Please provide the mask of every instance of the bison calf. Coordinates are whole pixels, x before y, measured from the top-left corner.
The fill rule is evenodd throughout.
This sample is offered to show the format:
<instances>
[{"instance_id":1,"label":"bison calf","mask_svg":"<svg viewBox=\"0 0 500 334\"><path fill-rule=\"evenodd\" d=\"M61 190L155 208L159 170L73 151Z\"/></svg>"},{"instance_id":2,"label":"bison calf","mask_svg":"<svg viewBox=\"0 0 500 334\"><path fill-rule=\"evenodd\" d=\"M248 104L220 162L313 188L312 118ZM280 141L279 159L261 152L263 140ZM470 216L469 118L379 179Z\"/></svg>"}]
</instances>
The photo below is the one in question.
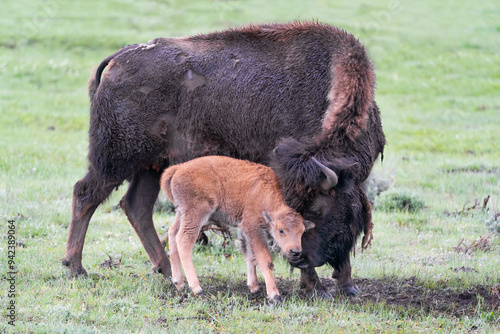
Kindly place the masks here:
<instances>
[{"instance_id":1,"label":"bison calf","mask_svg":"<svg viewBox=\"0 0 500 334\"><path fill-rule=\"evenodd\" d=\"M262 271L265 280L268 297L276 301L281 301L278 289L272 275L273 263L267 245L267 235L271 235L289 260L298 259L302 253L301 238L306 229L314 228L314 224L304 220L299 214L284 203L276 176L270 168L256 163L219 156L207 156L167 168L161 178L161 188L174 204L176 213L175 220L168 233L173 282L180 291L184 286L181 268L181 263L191 290L197 295L202 292L192 261L193 247L203 225L210 220L222 224L238 227L242 241L242 251L247 262L247 283L252 294L259 290L256 274L255 265Z\"/></svg>"}]
</instances>

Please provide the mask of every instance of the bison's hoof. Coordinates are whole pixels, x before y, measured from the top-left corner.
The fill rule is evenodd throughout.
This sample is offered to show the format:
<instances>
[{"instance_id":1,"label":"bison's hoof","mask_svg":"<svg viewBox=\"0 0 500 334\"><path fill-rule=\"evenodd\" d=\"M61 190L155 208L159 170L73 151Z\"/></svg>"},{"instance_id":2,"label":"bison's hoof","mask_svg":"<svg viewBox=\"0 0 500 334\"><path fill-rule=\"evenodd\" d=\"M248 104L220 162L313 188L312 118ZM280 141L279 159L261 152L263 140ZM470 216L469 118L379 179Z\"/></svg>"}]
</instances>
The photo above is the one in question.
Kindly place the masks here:
<instances>
[{"instance_id":1,"label":"bison's hoof","mask_svg":"<svg viewBox=\"0 0 500 334\"><path fill-rule=\"evenodd\" d=\"M159 267L155 267L151 270L153 270L153 273L157 273L161 274L163 272L162 268L158 266Z\"/></svg>"},{"instance_id":2,"label":"bison's hoof","mask_svg":"<svg viewBox=\"0 0 500 334\"><path fill-rule=\"evenodd\" d=\"M308 291L306 291L306 295L310 298L317 298L325 300L333 301L334 299L333 295L324 287L320 287L320 288L313 289Z\"/></svg>"},{"instance_id":3,"label":"bison's hoof","mask_svg":"<svg viewBox=\"0 0 500 334\"><path fill-rule=\"evenodd\" d=\"M69 278L76 278L81 276L86 277L88 277L87 271L80 265L81 266L73 266L69 260L63 259L62 261L62 265L69 267L70 271Z\"/></svg>"},{"instance_id":4,"label":"bison's hoof","mask_svg":"<svg viewBox=\"0 0 500 334\"><path fill-rule=\"evenodd\" d=\"M322 299L327 300L333 301L334 299L333 295L328 291L325 289L321 289L316 293L318 297Z\"/></svg>"},{"instance_id":5,"label":"bison's hoof","mask_svg":"<svg viewBox=\"0 0 500 334\"><path fill-rule=\"evenodd\" d=\"M359 289L356 285L350 285L346 286L340 287L339 291L344 294L348 296L357 296L361 293Z\"/></svg>"},{"instance_id":6,"label":"bison's hoof","mask_svg":"<svg viewBox=\"0 0 500 334\"><path fill-rule=\"evenodd\" d=\"M279 304L283 303L283 301L280 295L276 295L270 299L272 300L272 301L276 303L280 303Z\"/></svg>"},{"instance_id":7,"label":"bison's hoof","mask_svg":"<svg viewBox=\"0 0 500 334\"><path fill-rule=\"evenodd\" d=\"M162 274L166 277L170 277L172 274L170 264L163 264L154 267L153 270L154 273L158 273Z\"/></svg>"},{"instance_id":8,"label":"bison's hoof","mask_svg":"<svg viewBox=\"0 0 500 334\"><path fill-rule=\"evenodd\" d=\"M87 272L84 268L80 266L74 270L73 276L76 277L88 277L88 273Z\"/></svg>"}]
</instances>

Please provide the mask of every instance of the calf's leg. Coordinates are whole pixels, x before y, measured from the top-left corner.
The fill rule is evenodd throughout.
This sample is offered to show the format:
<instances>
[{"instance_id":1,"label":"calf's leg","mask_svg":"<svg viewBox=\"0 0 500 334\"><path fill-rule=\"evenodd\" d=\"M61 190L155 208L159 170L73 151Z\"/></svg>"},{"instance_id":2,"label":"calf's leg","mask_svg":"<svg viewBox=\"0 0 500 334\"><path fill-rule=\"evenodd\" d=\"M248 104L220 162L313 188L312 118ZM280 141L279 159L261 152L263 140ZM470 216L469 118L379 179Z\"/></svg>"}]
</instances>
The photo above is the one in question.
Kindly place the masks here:
<instances>
[{"instance_id":1,"label":"calf's leg","mask_svg":"<svg viewBox=\"0 0 500 334\"><path fill-rule=\"evenodd\" d=\"M256 267L252 252L248 248L249 243L247 235L243 232L241 228L238 231L238 237L241 243L241 250L245 259L247 263L247 284L252 294L257 293L260 289L257 278L256 271Z\"/></svg>"},{"instance_id":2,"label":"calf's leg","mask_svg":"<svg viewBox=\"0 0 500 334\"><path fill-rule=\"evenodd\" d=\"M179 230L176 236L177 245L179 257L187 280L190 288L196 294L202 294L202 289L195 271L192 259L193 249L194 245L202 227L209 219L214 210L207 204L197 203L193 205L185 205L189 208L187 212L182 212L182 218Z\"/></svg>"},{"instance_id":3,"label":"calf's leg","mask_svg":"<svg viewBox=\"0 0 500 334\"><path fill-rule=\"evenodd\" d=\"M168 231L168 241L170 254L170 258L172 271L172 281L176 286L177 290L181 291L184 287L184 281L182 276L182 272L180 260L177 243L177 235L180 227L181 221L181 215L178 211L175 216L175 221L170 227Z\"/></svg>"},{"instance_id":4,"label":"calf's leg","mask_svg":"<svg viewBox=\"0 0 500 334\"><path fill-rule=\"evenodd\" d=\"M104 177L99 176L93 169L89 169L89 171L84 178L80 180L75 184L73 192L72 211L72 217L70 223L65 256L61 263L70 268L70 277L76 277L82 275L86 276L87 272L82 265L82 255L85 238L90 219L97 208L109 195L115 187L122 182L106 182Z\"/></svg>"},{"instance_id":5,"label":"calf's leg","mask_svg":"<svg viewBox=\"0 0 500 334\"><path fill-rule=\"evenodd\" d=\"M263 275L265 280L267 294L270 299L278 302L282 302L277 285L273 277L272 271L274 267L270 253L267 245L267 241L262 233L259 226L250 231L246 229L242 221L241 226L249 240L250 250L256 263ZM248 267L248 261L247 263L247 269Z\"/></svg>"},{"instance_id":6,"label":"calf's leg","mask_svg":"<svg viewBox=\"0 0 500 334\"><path fill-rule=\"evenodd\" d=\"M254 294L258 292L259 292L260 288L258 282L256 272L256 267L254 262L252 258L248 259L249 258L246 259L247 263L247 286L248 286L251 293Z\"/></svg>"},{"instance_id":7,"label":"calf's leg","mask_svg":"<svg viewBox=\"0 0 500 334\"><path fill-rule=\"evenodd\" d=\"M144 169L136 173L133 177L127 192L121 201L121 205L129 220L139 237L153 265L155 271L161 273L166 277L171 277L171 269L170 262L156 232L152 218L153 212L153 207L158 195L160 188L159 181L162 173L153 169L149 170Z\"/></svg>"}]
</instances>

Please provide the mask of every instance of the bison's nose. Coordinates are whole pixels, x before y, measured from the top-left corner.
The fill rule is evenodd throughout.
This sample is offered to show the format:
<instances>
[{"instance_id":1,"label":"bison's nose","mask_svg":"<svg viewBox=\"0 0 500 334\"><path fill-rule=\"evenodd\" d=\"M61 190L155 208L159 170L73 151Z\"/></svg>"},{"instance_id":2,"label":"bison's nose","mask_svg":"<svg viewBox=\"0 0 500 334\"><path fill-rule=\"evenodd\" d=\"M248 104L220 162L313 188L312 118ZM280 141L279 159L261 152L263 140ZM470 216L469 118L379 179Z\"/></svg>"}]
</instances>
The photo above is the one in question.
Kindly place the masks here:
<instances>
[{"instance_id":1,"label":"bison's nose","mask_svg":"<svg viewBox=\"0 0 500 334\"><path fill-rule=\"evenodd\" d=\"M299 258L301 254L302 250L300 249L297 250L291 249L289 251L289 257L294 258Z\"/></svg>"}]
</instances>

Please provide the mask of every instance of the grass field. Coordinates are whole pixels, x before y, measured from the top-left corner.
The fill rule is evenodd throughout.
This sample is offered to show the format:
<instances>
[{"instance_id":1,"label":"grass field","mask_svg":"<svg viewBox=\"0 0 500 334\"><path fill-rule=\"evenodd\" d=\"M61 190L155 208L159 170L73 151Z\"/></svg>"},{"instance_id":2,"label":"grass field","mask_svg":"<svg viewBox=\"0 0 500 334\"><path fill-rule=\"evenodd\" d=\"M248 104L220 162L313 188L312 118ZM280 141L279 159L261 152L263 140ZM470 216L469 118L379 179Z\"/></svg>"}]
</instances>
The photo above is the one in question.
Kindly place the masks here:
<instances>
[{"instance_id":1,"label":"grass field","mask_svg":"<svg viewBox=\"0 0 500 334\"><path fill-rule=\"evenodd\" d=\"M400 0L352 1L189 1L104 1L22 0L2 2L0 17L0 223L0 332L45 333L152 333L161 332L298 333L305 332L386 333L492 333L500 331L500 222L492 217L500 211L500 11L497 0L461 1L404 1ZM391 180L391 192L410 192L424 202L424 208L414 212L374 211L374 241L370 249L353 257L353 275L363 294L353 299L337 295L334 301L308 300L298 286L299 271L291 272L285 261L276 256L275 276L286 299L282 306L271 305L263 295L250 296L245 285L245 261L233 246L223 250L221 238L212 234L209 248L198 247L194 260L202 284L209 292L200 299L188 293L178 294L172 284L152 272L146 253L122 211L114 209L127 187L120 188L93 216L86 239L83 262L91 277L68 281L68 270L61 266L69 226L73 184L85 174L89 106L86 88L91 68L124 45L145 42L159 36L183 36L254 22L314 19L341 27L357 36L367 47L376 68L378 83L376 94L388 143L383 164L377 163L375 171ZM8 297L8 220L14 220L17 240L15 298ZM155 212L156 231L163 237L174 217L166 210ZM326 285L334 289L330 267L317 268ZM15 327L8 325L10 300L16 304ZM117 268L106 268L107 254L122 261ZM481 207L486 196L491 196L485 208Z\"/></svg>"}]
</instances>

